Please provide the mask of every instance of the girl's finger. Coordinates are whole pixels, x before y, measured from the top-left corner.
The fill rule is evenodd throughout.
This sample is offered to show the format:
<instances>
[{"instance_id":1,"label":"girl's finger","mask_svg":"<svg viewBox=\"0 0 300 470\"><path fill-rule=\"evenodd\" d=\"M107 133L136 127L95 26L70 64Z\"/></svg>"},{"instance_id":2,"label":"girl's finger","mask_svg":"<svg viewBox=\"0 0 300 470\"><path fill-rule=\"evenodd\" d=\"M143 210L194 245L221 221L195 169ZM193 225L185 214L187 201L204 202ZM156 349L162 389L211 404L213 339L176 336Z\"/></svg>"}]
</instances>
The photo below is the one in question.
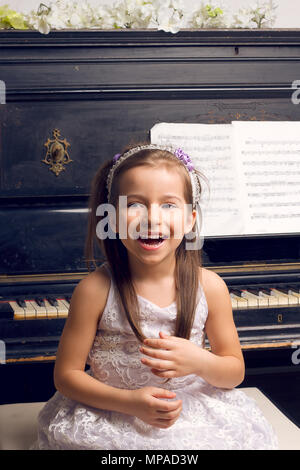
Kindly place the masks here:
<instances>
[{"instance_id":1,"label":"girl's finger","mask_svg":"<svg viewBox=\"0 0 300 470\"><path fill-rule=\"evenodd\" d=\"M156 410L157 413L168 413L176 411L182 407L182 400L174 400L170 402L166 402L165 400L160 400L160 403L157 403Z\"/></svg>"},{"instance_id":2,"label":"girl's finger","mask_svg":"<svg viewBox=\"0 0 300 470\"><path fill-rule=\"evenodd\" d=\"M164 411L158 411L158 413L160 417L160 419L166 418L167 419L173 419L175 418L181 413L182 409L182 404L180 404L177 408L173 410L168 412Z\"/></svg>"},{"instance_id":3,"label":"girl's finger","mask_svg":"<svg viewBox=\"0 0 300 470\"><path fill-rule=\"evenodd\" d=\"M158 370L167 370L171 369L172 365L173 364L169 361L159 360L154 360L146 358L142 358L141 361L143 364Z\"/></svg>"},{"instance_id":4,"label":"girl's finger","mask_svg":"<svg viewBox=\"0 0 300 470\"><path fill-rule=\"evenodd\" d=\"M167 350L172 349L173 344L171 343L173 342L168 339L162 339L150 338L146 338L143 343L145 345L152 347L152 348L163 349Z\"/></svg>"},{"instance_id":5,"label":"girl's finger","mask_svg":"<svg viewBox=\"0 0 300 470\"><path fill-rule=\"evenodd\" d=\"M169 351L163 350L153 349L147 348L142 346L140 349L141 352L151 357L159 359L165 359L165 360L169 359L170 354Z\"/></svg>"},{"instance_id":6,"label":"girl's finger","mask_svg":"<svg viewBox=\"0 0 300 470\"><path fill-rule=\"evenodd\" d=\"M162 370L151 369L151 372L155 375L159 377L166 378L172 378L176 377L176 372L173 370L166 370L162 371Z\"/></svg>"},{"instance_id":7,"label":"girl's finger","mask_svg":"<svg viewBox=\"0 0 300 470\"><path fill-rule=\"evenodd\" d=\"M161 339L173 338L173 337L163 332L159 332L159 335Z\"/></svg>"}]
</instances>

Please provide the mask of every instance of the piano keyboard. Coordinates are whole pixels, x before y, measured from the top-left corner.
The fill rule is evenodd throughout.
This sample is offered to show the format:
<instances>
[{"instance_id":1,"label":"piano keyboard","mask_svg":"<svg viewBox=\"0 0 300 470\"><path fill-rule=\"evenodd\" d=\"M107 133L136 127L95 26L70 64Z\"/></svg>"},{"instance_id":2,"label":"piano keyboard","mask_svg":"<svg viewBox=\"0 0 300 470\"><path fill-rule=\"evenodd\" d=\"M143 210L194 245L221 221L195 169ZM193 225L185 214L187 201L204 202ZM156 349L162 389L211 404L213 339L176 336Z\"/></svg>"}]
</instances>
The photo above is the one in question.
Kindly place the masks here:
<instances>
[{"instance_id":1,"label":"piano keyboard","mask_svg":"<svg viewBox=\"0 0 300 470\"><path fill-rule=\"evenodd\" d=\"M261 287L234 289L229 288L232 306L233 309L243 309L251 307L255 307L257 308L262 307L295 306L300 305L300 286L282 286L278 287L260 288Z\"/></svg>"},{"instance_id":2,"label":"piano keyboard","mask_svg":"<svg viewBox=\"0 0 300 470\"><path fill-rule=\"evenodd\" d=\"M39 297L28 299L24 298L14 299L15 300L0 301L0 317L11 318L17 320L51 319L66 318L68 314L71 296L62 297L48 296L46 297Z\"/></svg>"},{"instance_id":3,"label":"piano keyboard","mask_svg":"<svg viewBox=\"0 0 300 470\"><path fill-rule=\"evenodd\" d=\"M71 298L75 285L70 286L62 286L59 290L54 286L48 286L48 293L39 292L26 294L21 292L14 294L9 293L0 299L0 335L6 346L6 358L7 362L34 360L31 358L41 358L46 361L50 357L55 357L57 347L69 310ZM298 282L289 284L279 283L275 285L267 284L260 285L252 283L247 285L227 285L232 303L234 320L239 336L242 348L245 349L288 347L295 341L300 339L300 286Z\"/></svg>"},{"instance_id":4,"label":"piano keyboard","mask_svg":"<svg viewBox=\"0 0 300 470\"><path fill-rule=\"evenodd\" d=\"M61 318L67 318L71 296L53 296L38 297L27 299L23 297L18 299L0 301L0 318L12 318L16 320L50 319ZM296 306L300 305L300 285L291 286L264 287L234 288L229 287L229 291L233 310L243 310L255 307L256 309L270 307L283 307Z\"/></svg>"}]
</instances>

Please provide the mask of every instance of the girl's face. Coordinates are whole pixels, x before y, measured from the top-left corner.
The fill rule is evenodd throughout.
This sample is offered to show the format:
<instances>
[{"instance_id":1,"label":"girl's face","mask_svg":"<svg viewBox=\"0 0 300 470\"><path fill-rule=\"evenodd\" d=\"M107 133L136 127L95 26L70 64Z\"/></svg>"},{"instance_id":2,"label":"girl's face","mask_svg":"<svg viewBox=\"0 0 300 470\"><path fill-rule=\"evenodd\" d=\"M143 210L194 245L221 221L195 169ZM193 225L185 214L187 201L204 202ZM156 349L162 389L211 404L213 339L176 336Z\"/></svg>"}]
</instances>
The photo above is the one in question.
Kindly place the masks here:
<instances>
[{"instance_id":1,"label":"girl's face","mask_svg":"<svg viewBox=\"0 0 300 470\"><path fill-rule=\"evenodd\" d=\"M163 166L154 168L143 166L128 169L122 176L119 184L120 196L117 207L117 231L120 235L122 242L129 252L143 262L154 263L175 253L176 249L180 244L184 235L192 230L196 217L196 210L192 211L191 205L187 204L184 197L184 179L177 170L169 170ZM159 238L165 239L161 241L152 241L148 238Z\"/></svg>"}]
</instances>

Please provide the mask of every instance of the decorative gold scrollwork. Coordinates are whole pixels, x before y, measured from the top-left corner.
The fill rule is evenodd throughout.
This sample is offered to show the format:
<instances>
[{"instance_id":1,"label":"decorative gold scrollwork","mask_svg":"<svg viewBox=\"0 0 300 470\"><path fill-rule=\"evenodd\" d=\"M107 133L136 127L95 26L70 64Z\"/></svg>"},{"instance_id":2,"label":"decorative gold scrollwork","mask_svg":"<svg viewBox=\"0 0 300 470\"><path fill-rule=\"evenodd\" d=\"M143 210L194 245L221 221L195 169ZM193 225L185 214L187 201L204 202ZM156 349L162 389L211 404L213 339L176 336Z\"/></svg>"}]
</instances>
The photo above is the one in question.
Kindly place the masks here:
<instances>
[{"instance_id":1,"label":"decorative gold scrollwork","mask_svg":"<svg viewBox=\"0 0 300 470\"><path fill-rule=\"evenodd\" d=\"M47 152L45 158L41 161L51 166L50 167L51 172L52 171L58 176L62 170L65 170L65 164L72 162L67 150L70 145L66 139L61 139L60 137L61 135L59 129L53 129L53 139L48 139L46 143L44 144L47 148Z\"/></svg>"}]
</instances>

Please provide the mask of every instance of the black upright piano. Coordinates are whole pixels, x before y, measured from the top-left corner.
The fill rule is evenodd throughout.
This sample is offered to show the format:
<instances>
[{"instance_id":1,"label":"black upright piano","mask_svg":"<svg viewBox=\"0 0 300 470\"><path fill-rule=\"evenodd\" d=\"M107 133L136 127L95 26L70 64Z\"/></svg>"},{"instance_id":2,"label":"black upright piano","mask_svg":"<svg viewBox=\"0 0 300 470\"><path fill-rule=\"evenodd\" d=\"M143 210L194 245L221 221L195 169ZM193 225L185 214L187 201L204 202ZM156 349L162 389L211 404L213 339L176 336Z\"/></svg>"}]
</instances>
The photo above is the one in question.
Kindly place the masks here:
<instances>
[{"instance_id":1,"label":"black upright piano","mask_svg":"<svg viewBox=\"0 0 300 470\"><path fill-rule=\"evenodd\" d=\"M0 357L1 403L47 400L54 391L52 375L57 346L68 312L69 300L76 285L87 273L84 253L90 185L94 172L103 161L110 158L129 142L150 140L149 130L158 122L199 123L229 123L234 120L279 121L300 121L300 106L291 102L293 80L300 80L300 30L219 30L181 31L175 35L157 31L121 31L58 31L45 35L30 31L0 31L0 81L5 85L6 95L0 106ZM300 227L298 233L261 235L206 238L203 249L203 265L223 276L232 295L234 316L246 361L246 377L243 386L258 386L299 425L300 413L295 400L300 394L300 356L297 352L300 339ZM267 296L277 293L278 302L262 305L259 301L259 291L264 291ZM95 253L100 265L103 260L101 253Z\"/></svg>"}]
</instances>

